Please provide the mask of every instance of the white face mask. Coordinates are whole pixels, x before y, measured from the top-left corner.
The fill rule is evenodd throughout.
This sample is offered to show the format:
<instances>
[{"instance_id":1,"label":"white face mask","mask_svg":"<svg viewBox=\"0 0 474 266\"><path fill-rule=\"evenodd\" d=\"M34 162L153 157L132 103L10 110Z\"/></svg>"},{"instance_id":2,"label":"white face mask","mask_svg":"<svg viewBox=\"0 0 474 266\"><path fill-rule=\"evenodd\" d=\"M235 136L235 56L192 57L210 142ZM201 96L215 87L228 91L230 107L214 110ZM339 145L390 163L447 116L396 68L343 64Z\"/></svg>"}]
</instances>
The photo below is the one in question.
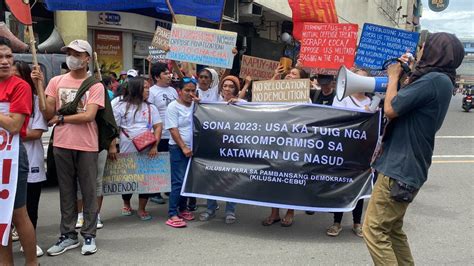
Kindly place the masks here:
<instances>
[{"instance_id":1,"label":"white face mask","mask_svg":"<svg viewBox=\"0 0 474 266\"><path fill-rule=\"evenodd\" d=\"M77 70L83 68L83 62L82 60L71 55L66 57L66 63L69 69L72 70Z\"/></svg>"}]
</instances>

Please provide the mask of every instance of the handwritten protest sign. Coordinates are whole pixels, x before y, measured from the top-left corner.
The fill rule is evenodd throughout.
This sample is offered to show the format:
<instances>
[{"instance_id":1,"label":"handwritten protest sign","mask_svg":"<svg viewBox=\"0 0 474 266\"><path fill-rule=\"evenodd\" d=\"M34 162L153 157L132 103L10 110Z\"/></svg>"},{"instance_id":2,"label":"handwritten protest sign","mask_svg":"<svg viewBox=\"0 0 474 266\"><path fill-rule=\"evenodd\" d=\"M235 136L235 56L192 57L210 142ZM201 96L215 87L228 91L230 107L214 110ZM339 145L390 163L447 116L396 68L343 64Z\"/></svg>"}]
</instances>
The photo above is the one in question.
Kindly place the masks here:
<instances>
[{"instance_id":1,"label":"handwritten protest sign","mask_svg":"<svg viewBox=\"0 0 474 266\"><path fill-rule=\"evenodd\" d=\"M304 67L316 68L337 69L343 65L349 68L353 66L357 39L358 25L354 24L313 23L304 23L302 35L303 36L300 57Z\"/></svg>"},{"instance_id":2,"label":"handwritten protest sign","mask_svg":"<svg viewBox=\"0 0 474 266\"><path fill-rule=\"evenodd\" d=\"M253 82L252 89L252 102L285 102L306 103L309 101L310 79L294 79L292 80L279 80L259 81Z\"/></svg>"},{"instance_id":3,"label":"handwritten protest sign","mask_svg":"<svg viewBox=\"0 0 474 266\"><path fill-rule=\"evenodd\" d=\"M159 62L166 63L166 51L156 48L153 46L149 46L149 54L151 59L151 63L155 63Z\"/></svg>"},{"instance_id":4,"label":"handwritten protest sign","mask_svg":"<svg viewBox=\"0 0 474 266\"><path fill-rule=\"evenodd\" d=\"M241 68L239 76L244 79L247 76L251 76L253 80L270 80L274 74L274 70L278 67L279 63L278 61L274 61L251 56L243 55Z\"/></svg>"},{"instance_id":5,"label":"handwritten protest sign","mask_svg":"<svg viewBox=\"0 0 474 266\"><path fill-rule=\"evenodd\" d=\"M383 64L387 59L394 58L398 58L408 50L415 54L419 37L419 33L415 32L411 32L377 25L373 24L365 23L363 29L357 52L355 63L357 66L377 70L381 70Z\"/></svg>"},{"instance_id":6,"label":"handwritten protest sign","mask_svg":"<svg viewBox=\"0 0 474 266\"><path fill-rule=\"evenodd\" d=\"M0 172L1 176L0 181L0 238L2 246L7 246L10 235L10 230L16 192L18 172L19 142L19 138L18 134L14 135L11 134L0 126ZM5 114L9 114L9 103L2 102L0 105L0 113Z\"/></svg>"},{"instance_id":7,"label":"handwritten protest sign","mask_svg":"<svg viewBox=\"0 0 474 266\"><path fill-rule=\"evenodd\" d=\"M171 188L169 157L169 153L161 152L156 158L149 158L146 153L129 153L117 154L117 161L112 161L108 160L105 168L103 180L103 191L104 195L140 193L144 194L148 193L165 192L169 192Z\"/></svg>"},{"instance_id":8,"label":"handwritten protest sign","mask_svg":"<svg viewBox=\"0 0 474 266\"><path fill-rule=\"evenodd\" d=\"M171 31L167 29L157 26L156 29L151 45L157 48L162 49L166 49L168 46L169 48L169 41L171 33Z\"/></svg>"},{"instance_id":9,"label":"handwritten protest sign","mask_svg":"<svg viewBox=\"0 0 474 266\"><path fill-rule=\"evenodd\" d=\"M170 47L170 51L167 54L167 59L187 62L211 66L221 67L231 69L234 58L234 55L231 50L236 46L237 33L192 26L177 24L173 24L169 43Z\"/></svg>"}]
</instances>

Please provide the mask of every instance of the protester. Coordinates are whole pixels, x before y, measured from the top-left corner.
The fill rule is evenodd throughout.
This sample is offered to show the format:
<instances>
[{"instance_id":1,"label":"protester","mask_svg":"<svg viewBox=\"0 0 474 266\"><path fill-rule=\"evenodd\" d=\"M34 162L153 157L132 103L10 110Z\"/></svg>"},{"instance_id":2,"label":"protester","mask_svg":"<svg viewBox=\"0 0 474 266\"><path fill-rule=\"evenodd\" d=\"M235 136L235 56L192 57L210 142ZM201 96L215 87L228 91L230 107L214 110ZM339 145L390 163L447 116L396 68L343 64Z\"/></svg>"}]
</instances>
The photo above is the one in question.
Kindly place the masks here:
<instances>
[{"instance_id":1,"label":"protester","mask_svg":"<svg viewBox=\"0 0 474 266\"><path fill-rule=\"evenodd\" d=\"M212 82L213 84L213 80L212 78L213 76L210 70L206 68L203 68L198 74L198 82L197 95L201 100L214 102L218 101L219 97L219 93L218 88L217 86L213 87L211 87Z\"/></svg>"},{"instance_id":2,"label":"protester","mask_svg":"<svg viewBox=\"0 0 474 266\"><path fill-rule=\"evenodd\" d=\"M148 101L156 106L160 115L161 121L165 122L166 118L166 111L169 104L174 101L178 98L177 90L170 86L171 82L171 74L166 64L159 63L157 64L153 64L151 68L151 74L154 84L150 89L150 96ZM160 143L158 147L158 152L169 152L169 144L170 134L168 130L163 129ZM158 204L165 204L164 200L160 193L157 193L150 198L150 202L151 201Z\"/></svg>"},{"instance_id":3,"label":"protester","mask_svg":"<svg viewBox=\"0 0 474 266\"><path fill-rule=\"evenodd\" d=\"M364 94L364 92L358 92L346 97L341 101L334 101L332 106L343 107L356 110L363 110L368 111L371 103L371 99ZM363 237L362 232L361 218L362 216L364 199L357 200L356 206L352 212L353 216L353 223L352 232L359 237ZM342 230L341 221L342 223L343 213L341 212L335 212L334 217L333 224L327 228L326 234L329 236L338 236ZM357 74L363 76L369 76L369 73L365 70L360 69L353 71Z\"/></svg>"},{"instance_id":4,"label":"protester","mask_svg":"<svg viewBox=\"0 0 474 266\"><path fill-rule=\"evenodd\" d=\"M60 227L61 235L58 241L47 251L48 255L55 256L63 253L80 245L75 228L78 212L76 205L77 182L79 182L82 194L84 223L81 229L81 234L84 240L81 252L84 255L94 254L97 250L95 241L97 220L97 208L96 189L99 145L98 138L98 127L95 120L98 109L104 108L106 96L104 86L92 77L87 77L87 67L91 59L92 49L89 43L83 40L75 40L61 50L67 52L66 62L71 72L55 77L50 81L46 90L47 100L46 98L47 108L45 114L50 126L55 125L53 141L53 152L56 165L60 195L61 223ZM84 92L75 108L73 99Z\"/></svg>"},{"instance_id":5,"label":"protester","mask_svg":"<svg viewBox=\"0 0 474 266\"><path fill-rule=\"evenodd\" d=\"M317 82L321 88L321 90L316 90L316 91L313 95L312 102L316 104L327 105L332 105L335 97L336 93L334 85L334 76L330 75L323 75L321 74L317 76Z\"/></svg>"},{"instance_id":6,"label":"protester","mask_svg":"<svg viewBox=\"0 0 474 266\"><path fill-rule=\"evenodd\" d=\"M238 78L232 75L228 75L221 81L219 89L220 93L220 97L221 101L232 103L232 102L245 101L238 98L239 93L240 89L240 83ZM201 213L199 217L200 221L208 221L216 216L216 212L218 205L216 200L212 200L208 199L207 202L207 210ZM236 219L235 212L235 207L236 203L230 202L226 202L225 215L225 224L231 224L235 223Z\"/></svg>"},{"instance_id":7,"label":"protester","mask_svg":"<svg viewBox=\"0 0 474 266\"><path fill-rule=\"evenodd\" d=\"M141 77L128 80L128 92L126 96L114 106L114 116L117 124L120 128L120 142L119 147L121 153L129 153L138 152L133 142L133 138L149 130L153 129L153 133L156 139L156 143L142 151L142 153L147 153L150 158L157 156L159 143L161 138L162 126L162 121L159 115L158 109L147 101L150 87L148 81ZM137 213L139 217L143 222L153 218L145 209L149 198L149 194L139 194L139 205ZM130 201L132 194L124 194L122 197L124 205L122 209L122 215L127 216L131 216L133 210L131 206ZM110 144L109 153L109 157L115 160L117 151L115 140Z\"/></svg>"},{"instance_id":8,"label":"protester","mask_svg":"<svg viewBox=\"0 0 474 266\"><path fill-rule=\"evenodd\" d=\"M0 37L0 127L4 129L13 135L19 134L20 138L25 138L27 135L27 129L29 121L29 117L32 112L32 89L28 83L20 78L14 75L12 70L13 62L13 54L10 41L4 37ZM17 186L14 202L14 208L12 216L12 223L16 226L19 236L20 243L24 249L25 259L25 265L37 265L36 242L36 235L31 221L28 215L26 204L27 204L27 182L29 170L28 157L23 143L20 139L19 146ZM10 236L7 247L0 245L0 265L13 265L12 242Z\"/></svg>"},{"instance_id":9,"label":"protester","mask_svg":"<svg viewBox=\"0 0 474 266\"><path fill-rule=\"evenodd\" d=\"M41 139L43 132L48 131L47 123L39 109L39 102L36 87L31 77L31 69L27 62L21 61L15 61L13 67L13 74L26 81L32 89L33 99L32 113L28 123L27 134L22 140L28 155L29 169L27 184L27 200L26 204L28 215L35 230L37 226L39 202L41 193L42 186L46 178L44 163L44 150ZM37 244L36 249L36 253L38 257L42 256L44 252ZM34 78L45 80L40 72L40 76Z\"/></svg>"},{"instance_id":10,"label":"protester","mask_svg":"<svg viewBox=\"0 0 474 266\"><path fill-rule=\"evenodd\" d=\"M120 75L118 80L119 84L122 84L126 82L127 76L127 71L124 71L124 70L120 72Z\"/></svg>"},{"instance_id":11,"label":"protester","mask_svg":"<svg viewBox=\"0 0 474 266\"><path fill-rule=\"evenodd\" d=\"M114 90L112 88L112 79L110 77L106 76L105 75L102 79L102 82L104 86L107 90L108 96L109 101L113 99L115 94Z\"/></svg>"},{"instance_id":12,"label":"protester","mask_svg":"<svg viewBox=\"0 0 474 266\"><path fill-rule=\"evenodd\" d=\"M116 94L117 89L120 84L117 79L117 76L115 72L111 72L110 71L109 76L111 80L111 89L115 95L115 92Z\"/></svg>"},{"instance_id":13,"label":"protester","mask_svg":"<svg viewBox=\"0 0 474 266\"><path fill-rule=\"evenodd\" d=\"M194 105L193 100L197 99L195 95L197 82L194 78L184 77L179 87L180 89L179 98L168 105L166 116L165 129L169 130L172 137L169 142L171 173L171 191L169 203L169 208L168 212L169 218L166 222L167 225L176 228L184 227L187 225L185 221L189 221L194 220L194 215L186 209L187 198L180 195L185 173L189 159L192 155L192 117Z\"/></svg>"},{"instance_id":14,"label":"protester","mask_svg":"<svg viewBox=\"0 0 474 266\"><path fill-rule=\"evenodd\" d=\"M413 71L409 76L408 85L398 91L399 81L403 71L400 63L393 64L387 69L389 81L384 104L384 112L390 121L385 133L381 154L372 165L379 173L369 202L363 228L364 238L375 265L415 265L409 246L407 237L402 229L404 216L408 207L427 178L428 169L430 165L433 152L435 135L440 128L446 115L452 95L456 76L456 70L461 64L464 57L464 47L456 36L448 33L434 33L428 37L418 55L418 61ZM406 54L399 59L405 62L410 62Z\"/></svg>"},{"instance_id":15,"label":"protester","mask_svg":"<svg viewBox=\"0 0 474 266\"><path fill-rule=\"evenodd\" d=\"M274 224L278 222L280 222L281 226L285 227L289 227L293 224L294 214L294 210L290 209L288 209L286 214L284 218L280 219L279 208L272 208L271 213L271 215L264 220L262 221L262 225L265 226L269 226ZM296 67L291 69L285 77L285 79L301 79L308 78L308 73L304 70ZM279 66L275 72L277 73L283 67Z\"/></svg>"}]
</instances>

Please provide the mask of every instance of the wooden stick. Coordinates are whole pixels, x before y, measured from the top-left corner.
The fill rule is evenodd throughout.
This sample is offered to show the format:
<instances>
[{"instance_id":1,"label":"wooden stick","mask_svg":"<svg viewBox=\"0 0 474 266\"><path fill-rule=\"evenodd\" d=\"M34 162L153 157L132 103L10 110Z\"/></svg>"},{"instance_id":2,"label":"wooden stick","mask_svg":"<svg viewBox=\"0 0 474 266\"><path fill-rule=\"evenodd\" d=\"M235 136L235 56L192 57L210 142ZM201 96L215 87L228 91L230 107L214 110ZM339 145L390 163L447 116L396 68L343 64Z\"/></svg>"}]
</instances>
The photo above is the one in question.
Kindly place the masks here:
<instances>
[{"instance_id":1,"label":"wooden stick","mask_svg":"<svg viewBox=\"0 0 474 266\"><path fill-rule=\"evenodd\" d=\"M38 60L37 57L37 53L35 45L36 42L35 39L32 24L27 26L30 43L29 42L33 61L33 64L35 68L39 68ZM44 90L44 85L42 81L38 79L37 87L36 89L39 102L39 107L41 112L47 111L46 110L46 100Z\"/></svg>"},{"instance_id":2,"label":"wooden stick","mask_svg":"<svg viewBox=\"0 0 474 266\"><path fill-rule=\"evenodd\" d=\"M222 30L223 18L225 8L226 0L224 0L224 1L221 14L221 19L219 25L219 30Z\"/></svg>"},{"instance_id":3,"label":"wooden stick","mask_svg":"<svg viewBox=\"0 0 474 266\"><path fill-rule=\"evenodd\" d=\"M95 51L93 54L94 63L97 73L97 78L101 81L102 81L102 77L100 67L98 61L97 53Z\"/></svg>"},{"instance_id":4,"label":"wooden stick","mask_svg":"<svg viewBox=\"0 0 474 266\"><path fill-rule=\"evenodd\" d=\"M173 23L177 23L175 16L175 14L171 5L170 0L166 0L166 3L170 12L172 16L172 19Z\"/></svg>"}]
</instances>

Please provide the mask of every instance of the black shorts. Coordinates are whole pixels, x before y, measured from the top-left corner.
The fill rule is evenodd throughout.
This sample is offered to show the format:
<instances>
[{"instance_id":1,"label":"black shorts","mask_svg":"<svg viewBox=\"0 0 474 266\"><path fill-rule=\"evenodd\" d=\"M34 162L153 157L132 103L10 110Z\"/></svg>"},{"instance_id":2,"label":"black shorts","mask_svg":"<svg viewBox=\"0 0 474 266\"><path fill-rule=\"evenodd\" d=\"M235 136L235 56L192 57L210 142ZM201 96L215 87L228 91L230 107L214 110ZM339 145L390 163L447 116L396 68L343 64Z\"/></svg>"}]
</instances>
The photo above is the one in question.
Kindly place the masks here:
<instances>
[{"instance_id":1,"label":"black shorts","mask_svg":"<svg viewBox=\"0 0 474 266\"><path fill-rule=\"evenodd\" d=\"M29 171L29 164L27 155L26 150L22 142L20 140L19 148L18 171L17 186L14 204L14 210L25 206L27 197L27 183Z\"/></svg>"}]
</instances>

